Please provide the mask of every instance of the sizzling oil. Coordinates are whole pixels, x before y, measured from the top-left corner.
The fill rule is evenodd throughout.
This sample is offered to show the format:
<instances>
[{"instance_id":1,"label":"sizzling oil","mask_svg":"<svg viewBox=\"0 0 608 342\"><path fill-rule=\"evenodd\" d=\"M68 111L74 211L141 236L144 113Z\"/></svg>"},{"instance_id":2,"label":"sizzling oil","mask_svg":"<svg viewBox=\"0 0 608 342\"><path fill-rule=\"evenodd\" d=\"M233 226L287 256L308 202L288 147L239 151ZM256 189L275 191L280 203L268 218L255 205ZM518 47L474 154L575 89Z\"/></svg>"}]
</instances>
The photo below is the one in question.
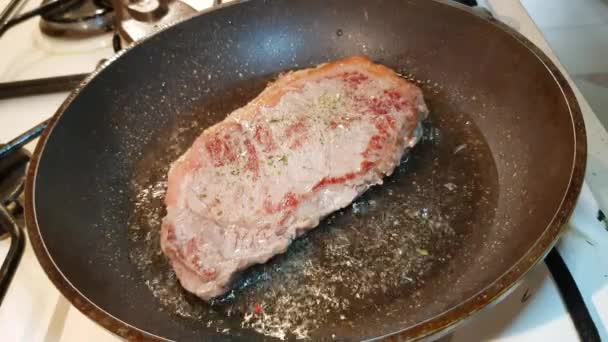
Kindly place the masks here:
<instances>
[{"instance_id":1,"label":"sizzling oil","mask_svg":"<svg viewBox=\"0 0 608 342\"><path fill-rule=\"evenodd\" d=\"M218 115L197 113L181 118L170 132L163 155L158 159L158 152L145 156L133 186L134 212L130 225L131 259L141 271L142 280L166 310L214 329L219 333L236 334L245 329L252 329L265 336L282 339L327 337L333 328L337 337L369 317L386 315L393 302L411 296L411 306L416 307L416 296L437 274L445 271L450 261L471 233L471 226L489 223L493 217L480 217L477 213L492 213L495 208L497 196L496 170L491 153L481 134L467 114L447 115L433 112L433 104L430 100L431 115L425 126L424 139L408 153L401 164L383 185L372 188L348 207L329 216L316 228L295 241L285 254L277 256L266 264L253 266L241 273L227 294L206 304L181 288L159 245L160 222L164 214L163 200L169 163L185 150L202 129L217 121Z\"/></svg>"}]
</instances>

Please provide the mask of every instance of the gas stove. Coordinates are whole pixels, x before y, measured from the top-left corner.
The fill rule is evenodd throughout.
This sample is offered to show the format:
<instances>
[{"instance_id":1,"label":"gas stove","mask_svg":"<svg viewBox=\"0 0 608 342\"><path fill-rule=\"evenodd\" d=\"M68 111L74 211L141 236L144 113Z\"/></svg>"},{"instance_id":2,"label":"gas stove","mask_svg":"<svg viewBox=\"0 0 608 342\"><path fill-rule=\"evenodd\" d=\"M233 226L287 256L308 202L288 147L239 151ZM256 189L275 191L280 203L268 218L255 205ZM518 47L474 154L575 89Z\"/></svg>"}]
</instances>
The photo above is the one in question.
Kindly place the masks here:
<instances>
[{"instance_id":1,"label":"gas stove","mask_svg":"<svg viewBox=\"0 0 608 342\"><path fill-rule=\"evenodd\" d=\"M549 340L572 341L580 340L582 325L593 322L602 340L608 340L608 232L602 210L608 203L608 192L600 175L606 175L608 169L608 142L608 135L574 85L585 118L589 145L589 159L584 187L567 230L557 246L558 253L552 252L548 257L553 275L544 262L539 265L506 298L479 314L442 340L451 341L494 340ZM99 26L77 34L65 34L65 30L72 28L60 17L47 17L42 20L32 19L13 27L0 40L0 142L7 142L30 129L40 129L67 96L68 91L103 60L112 56L117 47L117 39L107 26ZM53 286L38 263L30 245L26 243L23 257L0 308L0 341L118 341L116 337L95 324L73 307ZM518 30L541 48L559 65L553 53L518 0L477 0L479 4L494 16ZM0 161L0 199L9 199L2 203L21 225L19 188L29 153L36 146L34 139L9 161ZM201 10L213 5L216 0L186 1L194 10ZM4 259L9 250L10 239L0 240L0 260ZM588 312L590 321L582 321L576 310ZM31 0L21 11L31 9L39 5ZM103 9L105 1L86 0ZM108 12L92 10L101 18L107 18ZM559 271L560 261L564 261L568 271ZM0 8L4 8L10 1L0 0ZM16 81L21 81L18 92L14 86ZM6 168L1 164L11 162L12 168ZM5 86L7 82L13 82L10 88ZM122 38L123 45L130 40ZM563 289L574 284L576 288Z\"/></svg>"}]
</instances>

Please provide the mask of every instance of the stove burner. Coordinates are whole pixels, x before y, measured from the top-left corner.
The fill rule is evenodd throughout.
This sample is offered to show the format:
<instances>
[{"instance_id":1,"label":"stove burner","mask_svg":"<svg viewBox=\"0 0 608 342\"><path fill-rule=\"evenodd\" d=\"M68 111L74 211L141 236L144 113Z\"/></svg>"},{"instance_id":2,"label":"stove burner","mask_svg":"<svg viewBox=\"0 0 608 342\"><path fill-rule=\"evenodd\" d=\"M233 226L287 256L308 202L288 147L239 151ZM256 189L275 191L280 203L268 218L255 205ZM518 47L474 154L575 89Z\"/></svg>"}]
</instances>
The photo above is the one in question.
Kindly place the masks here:
<instances>
[{"instance_id":1,"label":"stove burner","mask_svg":"<svg viewBox=\"0 0 608 342\"><path fill-rule=\"evenodd\" d=\"M21 256L20 247L23 243L21 229L23 226L22 206L19 202L19 197L23 190L27 167L31 155L22 147L26 144L39 136L48 125L48 120L35 126L4 145L0 144L0 230L0 238L6 237L6 233L5 228L11 230L9 232L13 239L19 239L15 243L11 242L11 249L12 251L9 263L5 262L0 269L0 298L8 286L5 280L10 273L8 268L15 267Z\"/></svg>"},{"instance_id":2,"label":"stove burner","mask_svg":"<svg viewBox=\"0 0 608 342\"><path fill-rule=\"evenodd\" d=\"M43 14L40 23L40 27L43 33L53 36L59 36L77 38L87 37L107 32L113 30L114 18L114 12L109 0L80 0L65 10L60 12L54 12ZM44 0L43 3L49 2L53 0Z\"/></svg>"},{"instance_id":3,"label":"stove burner","mask_svg":"<svg viewBox=\"0 0 608 342\"><path fill-rule=\"evenodd\" d=\"M4 206L13 217L20 216L22 209L18 201L19 196L23 190L23 186L26 174L27 167L30 157L29 152L22 148L12 152L6 156L0 159L0 205ZM3 230L0 224L0 240L6 238L8 234Z\"/></svg>"}]
</instances>

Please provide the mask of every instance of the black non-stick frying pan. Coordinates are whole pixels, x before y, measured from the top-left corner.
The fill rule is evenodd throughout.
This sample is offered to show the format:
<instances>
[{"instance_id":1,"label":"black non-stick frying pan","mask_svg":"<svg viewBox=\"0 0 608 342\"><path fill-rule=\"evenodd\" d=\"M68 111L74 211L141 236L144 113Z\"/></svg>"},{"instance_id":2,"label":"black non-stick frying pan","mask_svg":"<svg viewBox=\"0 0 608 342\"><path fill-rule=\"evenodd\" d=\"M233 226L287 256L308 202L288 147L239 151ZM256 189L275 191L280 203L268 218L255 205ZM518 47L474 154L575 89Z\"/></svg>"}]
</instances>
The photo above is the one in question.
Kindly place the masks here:
<instances>
[{"instance_id":1,"label":"black non-stick frying pan","mask_svg":"<svg viewBox=\"0 0 608 342\"><path fill-rule=\"evenodd\" d=\"M402 338L423 338L452 327L506 293L542 257L555 242L573 206L583 179L586 151L583 121L571 89L552 63L527 40L501 23L474 15L461 6L436 1L360 0L255 0L224 6L171 27L124 51L89 78L63 104L39 144L28 174L26 215L29 234L37 256L52 281L75 306L104 327L128 339L161 338L176 340L257 340L267 338L297 338L355 340L399 334ZM287 253L244 272L227 295L207 304L182 291L158 246L158 231L167 169L201 131L258 94L279 73L362 53L419 83L431 110L423 140L384 184L369 191L352 206L327 218L320 227L294 242Z\"/></svg>"}]
</instances>

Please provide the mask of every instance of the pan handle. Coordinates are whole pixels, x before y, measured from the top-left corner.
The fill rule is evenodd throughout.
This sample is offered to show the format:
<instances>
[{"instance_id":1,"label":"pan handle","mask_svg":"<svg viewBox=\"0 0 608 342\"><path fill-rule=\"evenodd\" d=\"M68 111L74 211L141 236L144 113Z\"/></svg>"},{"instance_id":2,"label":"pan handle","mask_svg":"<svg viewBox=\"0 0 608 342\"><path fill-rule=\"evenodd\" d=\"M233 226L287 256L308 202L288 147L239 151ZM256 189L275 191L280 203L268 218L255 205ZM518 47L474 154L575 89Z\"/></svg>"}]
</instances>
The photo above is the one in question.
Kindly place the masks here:
<instances>
[{"instance_id":1,"label":"pan handle","mask_svg":"<svg viewBox=\"0 0 608 342\"><path fill-rule=\"evenodd\" d=\"M10 234L11 241L8 253L0 269L0 304L1 304L10 285L23 254L25 243L25 236L22 228L17 224L3 205L0 205L0 226L6 230Z\"/></svg>"}]
</instances>

